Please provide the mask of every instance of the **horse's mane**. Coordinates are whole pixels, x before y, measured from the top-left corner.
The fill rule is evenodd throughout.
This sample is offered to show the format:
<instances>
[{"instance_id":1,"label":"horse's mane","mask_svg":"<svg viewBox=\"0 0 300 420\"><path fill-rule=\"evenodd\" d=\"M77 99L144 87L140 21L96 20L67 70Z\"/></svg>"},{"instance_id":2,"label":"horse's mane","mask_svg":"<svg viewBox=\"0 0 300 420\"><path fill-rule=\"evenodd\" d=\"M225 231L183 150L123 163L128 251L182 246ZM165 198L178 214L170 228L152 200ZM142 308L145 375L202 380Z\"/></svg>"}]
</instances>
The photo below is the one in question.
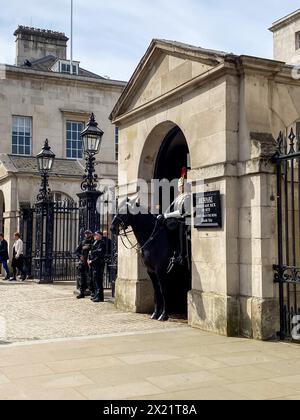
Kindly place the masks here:
<instances>
[{"instance_id":1,"label":"horse's mane","mask_svg":"<svg viewBox=\"0 0 300 420\"><path fill-rule=\"evenodd\" d=\"M150 216L155 219L156 217L155 215L151 213L149 209L145 208L144 206L138 205L133 201L128 201L128 199L123 201L122 202L118 207L118 213L125 207L127 207L128 211L128 212L132 214L130 211L130 206L131 208L134 204L136 206L135 209L135 211L140 210L136 213L141 214L144 216Z\"/></svg>"}]
</instances>

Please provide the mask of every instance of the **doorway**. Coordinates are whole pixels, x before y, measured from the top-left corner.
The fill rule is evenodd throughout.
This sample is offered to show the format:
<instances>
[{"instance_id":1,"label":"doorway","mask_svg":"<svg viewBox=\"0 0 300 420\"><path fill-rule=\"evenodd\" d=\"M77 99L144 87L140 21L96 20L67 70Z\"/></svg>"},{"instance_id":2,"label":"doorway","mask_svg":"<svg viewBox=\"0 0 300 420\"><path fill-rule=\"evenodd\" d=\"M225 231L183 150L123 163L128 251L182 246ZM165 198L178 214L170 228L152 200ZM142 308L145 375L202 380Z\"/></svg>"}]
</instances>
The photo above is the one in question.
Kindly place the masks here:
<instances>
[{"instance_id":1,"label":"doorway","mask_svg":"<svg viewBox=\"0 0 300 420\"><path fill-rule=\"evenodd\" d=\"M185 168L190 169L190 163L189 148L185 137L180 128L176 126L169 131L162 143L156 161L154 175L154 179L172 181L177 180L181 177L182 169ZM190 226L186 225L186 243L185 248L187 256L187 260L184 266L175 267L170 275L168 288L170 308L170 312L174 315L186 318L188 310L188 301L187 296L192 287L191 256L192 247L191 246L191 231ZM168 209L164 208L163 192L161 189L159 197L159 203L156 203L160 209L160 213L164 213ZM171 235L172 240L179 241L173 245L176 249L180 240L179 235L175 231L175 235ZM171 203L176 197L177 191L173 189L171 192Z\"/></svg>"}]
</instances>

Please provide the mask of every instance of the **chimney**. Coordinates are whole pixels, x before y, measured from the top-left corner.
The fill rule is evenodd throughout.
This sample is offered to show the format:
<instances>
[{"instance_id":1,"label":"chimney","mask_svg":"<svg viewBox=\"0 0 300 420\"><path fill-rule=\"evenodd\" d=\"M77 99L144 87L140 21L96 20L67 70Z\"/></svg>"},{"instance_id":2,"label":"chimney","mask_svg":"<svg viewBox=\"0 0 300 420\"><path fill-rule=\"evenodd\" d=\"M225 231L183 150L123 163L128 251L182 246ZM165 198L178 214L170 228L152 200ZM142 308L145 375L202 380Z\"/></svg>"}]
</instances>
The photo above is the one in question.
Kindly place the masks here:
<instances>
[{"instance_id":1,"label":"chimney","mask_svg":"<svg viewBox=\"0 0 300 420\"><path fill-rule=\"evenodd\" d=\"M45 57L51 55L64 60L67 58L67 45L68 39L64 33L22 26L19 26L14 34L16 38L16 65L19 66L23 65L26 60L32 61L40 59Z\"/></svg>"},{"instance_id":2,"label":"chimney","mask_svg":"<svg viewBox=\"0 0 300 420\"><path fill-rule=\"evenodd\" d=\"M274 60L282 61L288 64L300 64L300 8L294 12L283 18L273 23L272 27L269 29L273 34L273 47L274 51L273 56Z\"/></svg>"}]
</instances>

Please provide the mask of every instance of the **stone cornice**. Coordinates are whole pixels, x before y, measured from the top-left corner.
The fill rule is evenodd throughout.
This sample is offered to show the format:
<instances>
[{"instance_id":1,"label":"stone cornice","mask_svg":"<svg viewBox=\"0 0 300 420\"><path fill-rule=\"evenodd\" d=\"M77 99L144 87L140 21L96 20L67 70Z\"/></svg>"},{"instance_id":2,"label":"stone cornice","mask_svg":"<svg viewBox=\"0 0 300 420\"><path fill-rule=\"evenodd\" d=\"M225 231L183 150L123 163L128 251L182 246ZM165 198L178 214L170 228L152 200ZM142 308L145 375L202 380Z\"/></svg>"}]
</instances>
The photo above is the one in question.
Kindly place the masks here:
<instances>
[{"instance_id":1,"label":"stone cornice","mask_svg":"<svg viewBox=\"0 0 300 420\"><path fill-rule=\"evenodd\" d=\"M271 28L268 29L273 33L276 32L282 28L300 19L300 9L299 9L285 17L274 22Z\"/></svg>"},{"instance_id":2,"label":"stone cornice","mask_svg":"<svg viewBox=\"0 0 300 420\"><path fill-rule=\"evenodd\" d=\"M30 69L25 69L18 67L10 65L5 65L6 78L15 78L38 79L42 79L47 80L51 82L56 83L66 84L75 83L89 86L89 87L93 86L99 88L100 87L104 89L107 88L113 88L119 90L123 90L127 83L123 81L119 81L107 79L101 79L90 77L76 75L71 75L53 72L41 71L34 70Z\"/></svg>"},{"instance_id":3,"label":"stone cornice","mask_svg":"<svg viewBox=\"0 0 300 420\"><path fill-rule=\"evenodd\" d=\"M244 55L241 55L237 60L238 67L241 74L253 73L258 74L262 74L268 77L273 77L284 69L285 63L283 62L271 60L263 58L256 57Z\"/></svg>"}]
</instances>

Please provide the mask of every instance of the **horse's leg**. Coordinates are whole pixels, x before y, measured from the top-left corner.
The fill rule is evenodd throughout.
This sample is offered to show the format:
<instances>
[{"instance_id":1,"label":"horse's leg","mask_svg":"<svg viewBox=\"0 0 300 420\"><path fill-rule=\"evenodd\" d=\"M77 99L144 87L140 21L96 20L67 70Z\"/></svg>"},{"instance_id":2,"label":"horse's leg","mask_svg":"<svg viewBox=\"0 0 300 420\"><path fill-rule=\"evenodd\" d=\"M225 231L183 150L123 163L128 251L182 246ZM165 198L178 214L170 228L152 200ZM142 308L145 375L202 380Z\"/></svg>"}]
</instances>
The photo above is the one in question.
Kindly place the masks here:
<instances>
[{"instance_id":1,"label":"horse's leg","mask_svg":"<svg viewBox=\"0 0 300 420\"><path fill-rule=\"evenodd\" d=\"M167 289L168 276L164 274L165 275L158 275L158 279L160 287L163 303L163 309L161 314L158 320L162 322L165 322L169 320L170 318L169 314L168 301L168 287Z\"/></svg>"},{"instance_id":2,"label":"horse's leg","mask_svg":"<svg viewBox=\"0 0 300 420\"><path fill-rule=\"evenodd\" d=\"M163 311L163 307L162 296L160 286L156 274L151 272L147 272L150 277L151 278L154 290L155 300L155 310L151 318L151 319L156 320L158 320L160 317Z\"/></svg>"}]
</instances>

